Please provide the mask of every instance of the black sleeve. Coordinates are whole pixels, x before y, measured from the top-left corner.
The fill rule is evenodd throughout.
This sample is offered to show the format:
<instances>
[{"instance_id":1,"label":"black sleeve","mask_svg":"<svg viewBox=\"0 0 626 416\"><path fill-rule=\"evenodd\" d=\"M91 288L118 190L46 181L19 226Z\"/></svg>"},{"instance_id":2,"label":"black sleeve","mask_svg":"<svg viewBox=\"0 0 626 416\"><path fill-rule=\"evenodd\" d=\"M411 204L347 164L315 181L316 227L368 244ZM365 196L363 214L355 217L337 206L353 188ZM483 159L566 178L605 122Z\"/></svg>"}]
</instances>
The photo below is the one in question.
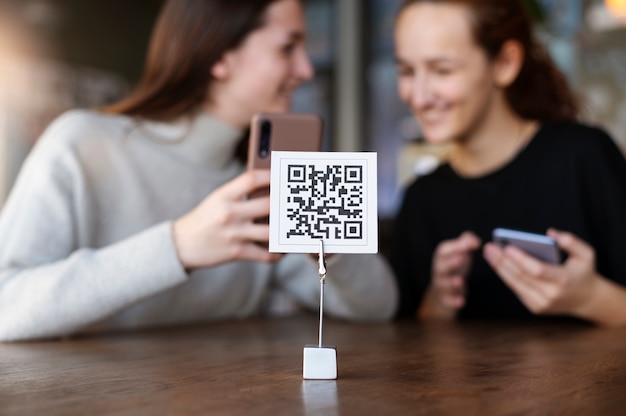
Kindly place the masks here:
<instances>
[{"instance_id":1,"label":"black sleeve","mask_svg":"<svg viewBox=\"0 0 626 416\"><path fill-rule=\"evenodd\" d=\"M604 276L626 286L626 161L620 150L609 136L601 130L595 130L594 145L587 149L581 162L580 177L586 195L584 208L585 216L590 225L591 244L595 247L596 254L596 267L598 272Z\"/></svg>"},{"instance_id":2,"label":"black sleeve","mask_svg":"<svg viewBox=\"0 0 626 416\"><path fill-rule=\"evenodd\" d=\"M398 285L400 296L400 303L397 315L414 317L430 280L430 272L432 257L431 252L428 248L424 214L419 205L420 200L413 186L407 191L400 211L395 221L391 247L390 260Z\"/></svg>"}]
</instances>

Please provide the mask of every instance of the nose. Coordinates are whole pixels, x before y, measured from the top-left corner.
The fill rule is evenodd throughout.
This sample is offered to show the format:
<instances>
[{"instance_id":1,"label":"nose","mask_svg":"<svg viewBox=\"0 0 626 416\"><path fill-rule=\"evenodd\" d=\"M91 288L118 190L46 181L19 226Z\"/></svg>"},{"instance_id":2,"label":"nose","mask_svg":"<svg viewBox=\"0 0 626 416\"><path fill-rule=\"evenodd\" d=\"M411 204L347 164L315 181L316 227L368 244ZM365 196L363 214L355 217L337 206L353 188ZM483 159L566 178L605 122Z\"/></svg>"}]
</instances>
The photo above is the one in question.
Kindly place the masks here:
<instances>
[{"instance_id":1,"label":"nose","mask_svg":"<svg viewBox=\"0 0 626 416\"><path fill-rule=\"evenodd\" d=\"M432 100L432 92L430 87L430 83L424 73L416 73L413 77L411 81L410 92L410 104L413 108L418 109L423 109L429 106Z\"/></svg>"},{"instance_id":2,"label":"nose","mask_svg":"<svg viewBox=\"0 0 626 416\"><path fill-rule=\"evenodd\" d=\"M301 48L299 54L297 52L294 67L294 74L299 80L303 81L307 81L313 78L314 74L314 69L312 63L308 54L304 48Z\"/></svg>"}]
</instances>

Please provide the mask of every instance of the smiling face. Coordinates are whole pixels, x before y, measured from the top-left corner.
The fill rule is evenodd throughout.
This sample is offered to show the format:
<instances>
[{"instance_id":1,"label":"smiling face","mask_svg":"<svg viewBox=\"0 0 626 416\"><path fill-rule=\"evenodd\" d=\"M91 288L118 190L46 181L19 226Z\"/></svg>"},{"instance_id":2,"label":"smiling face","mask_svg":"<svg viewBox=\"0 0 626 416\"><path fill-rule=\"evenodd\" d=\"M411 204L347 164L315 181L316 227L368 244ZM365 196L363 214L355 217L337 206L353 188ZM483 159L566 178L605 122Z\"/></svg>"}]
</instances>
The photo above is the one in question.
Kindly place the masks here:
<instances>
[{"instance_id":1,"label":"smiling face","mask_svg":"<svg viewBox=\"0 0 626 416\"><path fill-rule=\"evenodd\" d=\"M304 45L305 35L305 22L301 3L297 0L279 0L270 4L265 13L264 25L250 34L238 48L230 51L212 68L212 74L215 79L209 95L216 113L230 123L239 126L246 126L255 113L264 112L285 112L290 109L292 92L303 82L312 78L314 71Z\"/></svg>"},{"instance_id":2,"label":"smiling face","mask_svg":"<svg viewBox=\"0 0 626 416\"><path fill-rule=\"evenodd\" d=\"M474 41L470 25L470 12L465 6L451 3L446 4L425 2L413 4L404 9L398 19L395 32L395 42L398 73L398 89L401 99L408 105L418 121L426 140L433 143L447 143L464 140L483 124L496 101L493 96L502 92L495 86L493 65L484 52Z\"/></svg>"}]
</instances>

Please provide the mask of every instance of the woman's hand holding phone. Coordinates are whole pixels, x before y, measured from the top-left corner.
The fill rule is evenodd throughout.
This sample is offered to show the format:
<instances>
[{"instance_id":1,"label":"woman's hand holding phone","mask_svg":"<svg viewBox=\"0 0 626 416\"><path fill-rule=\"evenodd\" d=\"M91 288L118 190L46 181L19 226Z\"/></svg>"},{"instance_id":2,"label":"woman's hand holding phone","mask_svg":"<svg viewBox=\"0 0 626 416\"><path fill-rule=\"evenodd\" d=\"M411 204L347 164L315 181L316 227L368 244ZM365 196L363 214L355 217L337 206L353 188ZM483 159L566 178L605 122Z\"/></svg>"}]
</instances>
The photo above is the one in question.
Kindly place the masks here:
<instances>
[{"instance_id":1,"label":"woman's hand holding phone","mask_svg":"<svg viewBox=\"0 0 626 416\"><path fill-rule=\"evenodd\" d=\"M209 267L236 260L250 260L264 262L277 261L282 255L268 252L269 231L268 218L270 210L269 194L271 157L271 150L320 151L323 124L320 117L312 114L272 114L264 113L255 115L252 120L248 155L247 172L218 188L193 210L176 221L173 226L174 239L180 261L186 269Z\"/></svg>"},{"instance_id":2,"label":"woman's hand holding phone","mask_svg":"<svg viewBox=\"0 0 626 416\"><path fill-rule=\"evenodd\" d=\"M457 313L465 304L465 280L471 265L472 254L480 247L481 241L473 232L464 232L458 238L445 241L439 244L433 257L431 282L418 313L419 317L423 319L453 319Z\"/></svg>"},{"instance_id":3,"label":"woman's hand holding phone","mask_svg":"<svg viewBox=\"0 0 626 416\"><path fill-rule=\"evenodd\" d=\"M215 190L194 209L174 222L173 227L174 240L180 261L187 270L214 266L236 260L250 260L264 262L273 262L281 258L280 254L271 253L256 243L267 243L269 239L269 225L253 223L255 219L268 216L270 207L269 195L253 199L245 199L244 197L257 189L270 186L270 170L249 170Z\"/></svg>"},{"instance_id":4,"label":"woman's hand holding phone","mask_svg":"<svg viewBox=\"0 0 626 416\"><path fill-rule=\"evenodd\" d=\"M539 314L566 314L588 319L586 307L594 298L596 284L601 280L595 269L595 252L592 247L572 234L549 229L548 235L554 238L559 248L569 254L566 262L561 265L549 264L541 261L512 245L502 247L493 243L486 244L484 248L484 255L489 264L532 313Z\"/></svg>"}]
</instances>

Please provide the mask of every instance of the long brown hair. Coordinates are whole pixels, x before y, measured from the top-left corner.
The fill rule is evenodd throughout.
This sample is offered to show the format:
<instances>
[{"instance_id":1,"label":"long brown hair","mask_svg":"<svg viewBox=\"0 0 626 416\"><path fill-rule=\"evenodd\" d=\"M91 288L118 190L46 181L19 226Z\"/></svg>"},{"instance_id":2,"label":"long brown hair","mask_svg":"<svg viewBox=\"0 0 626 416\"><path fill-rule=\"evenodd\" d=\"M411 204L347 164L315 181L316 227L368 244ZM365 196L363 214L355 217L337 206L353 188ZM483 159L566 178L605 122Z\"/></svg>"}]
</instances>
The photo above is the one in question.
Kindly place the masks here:
<instances>
[{"instance_id":1,"label":"long brown hair","mask_svg":"<svg viewBox=\"0 0 626 416\"><path fill-rule=\"evenodd\" d=\"M211 68L230 50L237 48L251 32L263 26L266 8L276 0L168 0L162 9L155 25L152 35L143 74L134 92L127 98L104 109L105 112L130 115L157 120L167 121L196 111L207 98L207 92L212 81Z\"/></svg>"},{"instance_id":2,"label":"long brown hair","mask_svg":"<svg viewBox=\"0 0 626 416\"><path fill-rule=\"evenodd\" d=\"M405 0L400 9L398 16L409 6L419 3L429 3L440 4L451 3L464 5L472 17L471 25L476 43L484 50L490 59L495 59L499 54L504 43L510 40L515 40L522 46L524 53L524 61L518 77L504 92L509 104L516 113L525 118L543 121L574 120L579 117L579 104L565 77L558 69L546 50L537 40L533 34L532 21L526 8L521 0Z\"/></svg>"}]
</instances>

